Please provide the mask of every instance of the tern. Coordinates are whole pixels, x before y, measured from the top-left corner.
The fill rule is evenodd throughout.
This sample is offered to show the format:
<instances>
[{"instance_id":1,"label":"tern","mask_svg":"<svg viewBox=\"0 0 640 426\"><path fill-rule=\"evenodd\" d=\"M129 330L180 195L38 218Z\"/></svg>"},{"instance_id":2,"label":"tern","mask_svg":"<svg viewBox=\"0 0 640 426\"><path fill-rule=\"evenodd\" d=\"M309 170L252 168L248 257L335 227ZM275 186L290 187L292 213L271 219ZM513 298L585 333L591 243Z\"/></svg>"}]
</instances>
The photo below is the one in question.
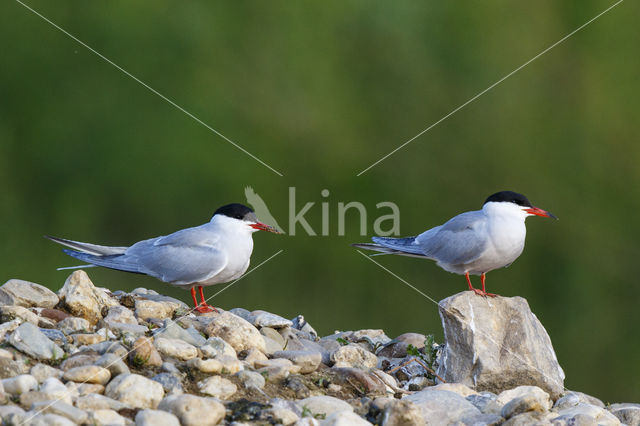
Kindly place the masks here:
<instances>
[{"instance_id":1,"label":"tern","mask_svg":"<svg viewBox=\"0 0 640 426\"><path fill-rule=\"evenodd\" d=\"M481 210L465 212L454 217L442 225L430 229L417 236L402 238L372 237L373 243L352 244L356 247L381 252L381 254L392 254L424 258L434 260L438 266L449 272L465 275L470 290L481 296L495 297L496 294L486 292L485 283L486 273L496 269L509 266L523 253L526 233L525 220L528 216L539 216L557 219L553 214L532 205L524 195L511 191L500 191L488 197ZM472 286L470 274L480 275L482 289L477 289Z\"/></svg>"},{"instance_id":2,"label":"tern","mask_svg":"<svg viewBox=\"0 0 640 426\"><path fill-rule=\"evenodd\" d=\"M128 247L110 247L47 236L50 240L71 248L62 250L68 255L90 264L85 266L99 266L117 270L148 275L178 287L190 289L196 311L202 313L211 312L216 309L206 303L202 287L232 281L242 276L248 269L253 248L252 234L260 230L277 233L276 229L259 221L252 209L241 204L234 203L223 206L216 210L210 222L199 226L180 230L168 235L140 241ZM201 302L197 303L196 286L199 291Z\"/></svg>"}]
</instances>

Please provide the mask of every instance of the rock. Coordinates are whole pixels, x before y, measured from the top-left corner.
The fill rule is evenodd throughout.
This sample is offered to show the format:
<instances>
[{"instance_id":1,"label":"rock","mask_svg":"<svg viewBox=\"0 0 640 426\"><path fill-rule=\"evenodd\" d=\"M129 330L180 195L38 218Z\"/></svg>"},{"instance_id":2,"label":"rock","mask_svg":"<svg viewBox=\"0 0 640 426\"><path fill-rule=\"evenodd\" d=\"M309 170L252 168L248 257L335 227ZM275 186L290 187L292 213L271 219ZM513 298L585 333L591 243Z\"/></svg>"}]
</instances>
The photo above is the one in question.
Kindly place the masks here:
<instances>
[{"instance_id":1,"label":"rock","mask_svg":"<svg viewBox=\"0 0 640 426\"><path fill-rule=\"evenodd\" d=\"M135 316L144 320L151 318L163 319L172 317L178 306L177 305L149 300L139 299L135 301Z\"/></svg>"},{"instance_id":2,"label":"rock","mask_svg":"<svg viewBox=\"0 0 640 426\"><path fill-rule=\"evenodd\" d=\"M264 336L272 340L276 344L277 348L273 352L278 350L282 350L286 343L285 339L279 332L272 328L268 327L264 327L260 329L260 333Z\"/></svg>"},{"instance_id":3,"label":"rock","mask_svg":"<svg viewBox=\"0 0 640 426\"><path fill-rule=\"evenodd\" d=\"M267 380L272 381L279 381L286 378L291 374L296 374L300 372L300 367L295 365L290 361L286 359L270 359L272 360L260 361L256 361L255 367L259 373L265 375Z\"/></svg>"},{"instance_id":4,"label":"rock","mask_svg":"<svg viewBox=\"0 0 640 426\"><path fill-rule=\"evenodd\" d=\"M276 424L281 424L285 426L290 426L297 422L300 418L296 413L291 410L284 408L273 408L268 410L268 414L278 423Z\"/></svg>"},{"instance_id":5,"label":"rock","mask_svg":"<svg viewBox=\"0 0 640 426\"><path fill-rule=\"evenodd\" d=\"M81 346L86 345L90 345L102 342L106 340L106 337L100 334L94 333L88 334L90 333L80 333L72 335L73 340L75 345Z\"/></svg>"},{"instance_id":6,"label":"rock","mask_svg":"<svg viewBox=\"0 0 640 426\"><path fill-rule=\"evenodd\" d=\"M77 367L89 365L93 365L100 355L93 353L87 353L77 352L77 353L68 358L60 364L60 368L64 371Z\"/></svg>"},{"instance_id":7,"label":"rock","mask_svg":"<svg viewBox=\"0 0 640 426\"><path fill-rule=\"evenodd\" d=\"M69 387L62 383L59 379L54 377L50 377L43 382L40 387L40 391L44 394L51 400L56 400L58 399L69 404L73 404L73 398L77 397L77 393L73 387Z\"/></svg>"},{"instance_id":8,"label":"rock","mask_svg":"<svg viewBox=\"0 0 640 426\"><path fill-rule=\"evenodd\" d=\"M102 308L105 307L119 306L118 302L106 294L104 290L95 287L87 275L83 270L75 270L67 279L58 294L64 304L74 316L82 317L92 324L96 324L102 317Z\"/></svg>"},{"instance_id":9,"label":"rock","mask_svg":"<svg viewBox=\"0 0 640 426\"><path fill-rule=\"evenodd\" d=\"M179 339L171 339L160 337L154 339L154 345L160 354L184 361L194 358L198 356L198 351L196 347Z\"/></svg>"},{"instance_id":10,"label":"rock","mask_svg":"<svg viewBox=\"0 0 640 426\"><path fill-rule=\"evenodd\" d=\"M234 374L244 369L243 363L235 358L226 356L221 356L216 358L216 360L222 363L222 374Z\"/></svg>"},{"instance_id":11,"label":"rock","mask_svg":"<svg viewBox=\"0 0 640 426\"><path fill-rule=\"evenodd\" d=\"M579 392L569 391L561 398L556 401L553 408L557 411L566 408L570 408L580 403L585 403L595 405L604 409L605 405L601 400L592 396Z\"/></svg>"},{"instance_id":12,"label":"rock","mask_svg":"<svg viewBox=\"0 0 640 426\"><path fill-rule=\"evenodd\" d=\"M111 378L111 374L109 370L95 365L88 365L73 368L66 371L63 376L64 380L80 383L88 383L106 385Z\"/></svg>"},{"instance_id":13,"label":"rock","mask_svg":"<svg viewBox=\"0 0 640 426\"><path fill-rule=\"evenodd\" d=\"M242 360L244 363L252 368L254 367L256 361L263 361L268 359L266 355L258 350L253 348L249 350L242 353L244 357Z\"/></svg>"},{"instance_id":14,"label":"rock","mask_svg":"<svg viewBox=\"0 0 640 426\"><path fill-rule=\"evenodd\" d=\"M124 362L122 358L112 353L106 353L96 360L94 364L97 366L105 368L110 371L112 378L120 374L126 374L130 373L130 369Z\"/></svg>"},{"instance_id":15,"label":"rock","mask_svg":"<svg viewBox=\"0 0 640 426\"><path fill-rule=\"evenodd\" d=\"M57 309L45 308L41 308L38 314L42 317L50 319L57 323L61 321L70 316L69 314L63 311Z\"/></svg>"},{"instance_id":16,"label":"rock","mask_svg":"<svg viewBox=\"0 0 640 426\"><path fill-rule=\"evenodd\" d=\"M113 323L125 324L138 325L138 321L132 312L127 308L123 306L118 305L110 307L107 314L104 318L104 322L108 324Z\"/></svg>"},{"instance_id":17,"label":"rock","mask_svg":"<svg viewBox=\"0 0 640 426\"><path fill-rule=\"evenodd\" d=\"M253 325L260 328L265 327L269 327L275 329L283 328L292 326L293 322L275 314L260 310L257 310L252 312L247 320Z\"/></svg>"},{"instance_id":18,"label":"rock","mask_svg":"<svg viewBox=\"0 0 640 426\"><path fill-rule=\"evenodd\" d=\"M19 395L26 392L37 389L38 385L36 378L31 375L27 374L23 374L16 377L7 378L0 381L1 382L5 392L14 395Z\"/></svg>"},{"instance_id":19,"label":"rock","mask_svg":"<svg viewBox=\"0 0 640 426\"><path fill-rule=\"evenodd\" d=\"M640 425L640 404L634 403L618 403L612 404L608 408L611 413L618 418L620 422L626 424L630 426L636 426Z\"/></svg>"},{"instance_id":20,"label":"rock","mask_svg":"<svg viewBox=\"0 0 640 426\"><path fill-rule=\"evenodd\" d=\"M193 395L172 395L164 398L158 406L159 410L167 411L177 416L183 426L206 426L218 424L225 417L225 409L223 405L212 398L200 397Z\"/></svg>"},{"instance_id":21,"label":"rock","mask_svg":"<svg viewBox=\"0 0 640 426\"><path fill-rule=\"evenodd\" d=\"M402 401L409 401L415 404L420 408L423 418L434 424L452 424L464 418L477 416L481 414L479 410L464 398L456 393L448 391L438 390L428 390L428 388L424 390L404 397Z\"/></svg>"},{"instance_id":22,"label":"rock","mask_svg":"<svg viewBox=\"0 0 640 426\"><path fill-rule=\"evenodd\" d=\"M367 351L357 344L349 344L341 347L331 354L331 360L336 368L346 367L350 367L362 369L368 369L376 367L378 360L376 356L370 352Z\"/></svg>"},{"instance_id":23,"label":"rock","mask_svg":"<svg viewBox=\"0 0 640 426\"><path fill-rule=\"evenodd\" d=\"M62 346L69 342L64 334L60 331L56 329L39 328L39 330L43 335L56 344Z\"/></svg>"},{"instance_id":24,"label":"rock","mask_svg":"<svg viewBox=\"0 0 640 426\"><path fill-rule=\"evenodd\" d=\"M215 336L221 338L233 347L236 352L247 350L251 348L255 348L265 353L265 344L262 336L255 327L245 320L229 312L223 312L213 318L215 319L205 328L205 333L210 337Z\"/></svg>"},{"instance_id":25,"label":"rock","mask_svg":"<svg viewBox=\"0 0 640 426\"><path fill-rule=\"evenodd\" d=\"M107 397L103 395L95 394L87 394L87 395L78 397L76 400L76 407L86 411L90 411L101 410L101 409L118 411L125 408L130 408L130 406L114 399Z\"/></svg>"},{"instance_id":26,"label":"rock","mask_svg":"<svg viewBox=\"0 0 640 426\"><path fill-rule=\"evenodd\" d=\"M80 332L84 333L88 332L93 331L95 327L90 324L86 319L77 317L67 317L61 321L57 324L57 328L64 333L68 335Z\"/></svg>"},{"instance_id":27,"label":"rock","mask_svg":"<svg viewBox=\"0 0 640 426\"><path fill-rule=\"evenodd\" d=\"M15 319L19 319L23 322L28 322L32 324L37 326L39 322L39 318L36 314L25 308L21 306L4 305L0 307L0 322L5 323L11 321Z\"/></svg>"},{"instance_id":28,"label":"rock","mask_svg":"<svg viewBox=\"0 0 640 426\"><path fill-rule=\"evenodd\" d=\"M213 376L201 381L197 383L198 388L201 393L221 399L228 399L236 393L237 389L236 385L227 379L220 376Z\"/></svg>"},{"instance_id":29,"label":"rock","mask_svg":"<svg viewBox=\"0 0 640 426\"><path fill-rule=\"evenodd\" d=\"M138 412L135 417L135 426L180 426L180 423L177 417L174 415L165 411L157 410L146 409Z\"/></svg>"},{"instance_id":30,"label":"rock","mask_svg":"<svg viewBox=\"0 0 640 426\"><path fill-rule=\"evenodd\" d=\"M486 390L497 393L524 384L538 386L551 394L553 399L557 399L563 391L564 372L559 365L548 335L546 331L530 309L526 300L520 297L497 297L491 299L480 297L471 292L461 292L438 303L443 326L446 346L438 364L437 373L448 382L462 383L480 390Z\"/></svg>"},{"instance_id":31,"label":"rock","mask_svg":"<svg viewBox=\"0 0 640 426\"><path fill-rule=\"evenodd\" d=\"M161 373L152 377L152 381L153 380L161 384L164 390L167 395L172 394L180 394L185 393L180 378L174 374L170 373Z\"/></svg>"},{"instance_id":32,"label":"rock","mask_svg":"<svg viewBox=\"0 0 640 426\"><path fill-rule=\"evenodd\" d=\"M340 412L335 412L326 417L326 419L321 422L322 426L362 426L371 425L373 424L359 416L353 412L347 411L338 411Z\"/></svg>"},{"instance_id":33,"label":"rock","mask_svg":"<svg viewBox=\"0 0 640 426\"><path fill-rule=\"evenodd\" d=\"M42 363L37 363L30 369L29 373L34 377L35 377L38 383L43 383L47 379L51 377L59 378L62 377L63 373L62 371L58 369Z\"/></svg>"},{"instance_id":34,"label":"rock","mask_svg":"<svg viewBox=\"0 0 640 426\"><path fill-rule=\"evenodd\" d=\"M88 416L86 412L62 401L56 400L48 401L37 402L32 405L31 409L37 412L62 416L78 424L82 424L86 422Z\"/></svg>"},{"instance_id":35,"label":"rock","mask_svg":"<svg viewBox=\"0 0 640 426\"><path fill-rule=\"evenodd\" d=\"M37 327L30 323L23 323L13 332L9 338L9 343L17 349L29 355L34 358L41 360L52 360L61 359L65 352L57 345L45 336Z\"/></svg>"},{"instance_id":36,"label":"rock","mask_svg":"<svg viewBox=\"0 0 640 426\"><path fill-rule=\"evenodd\" d=\"M187 364L190 368L194 368L204 373L211 374L221 374L223 367L223 363L216 359L208 359L204 360L199 358L195 358L190 360Z\"/></svg>"},{"instance_id":37,"label":"rock","mask_svg":"<svg viewBox=\"0 0 640 426\"><path fill-rule=\"evenodd\" d=\"M245 388L251 388L260 389L264 388L266 382L264 377L262 374L252 371L244 370L234 374L239 380Z\"/></svg>"},{"instance_id":38,"label":"rock","mask_svg":"<svg viewBox=\"0 0 640 426\"><path fill-rule=\"evenodd\" d=\"M499 415L495 414L481 414L474 416L461 419L462 424L472 426L480 425L485 426L498 426L504 423L505 419Z\"/></svg>"},{"instance_id":39,"label":"rock","mask_svg":"<svg viewBox=\"0 0 640 426\"><path fill-rule=\"evenodd\" d=\"M322 356L320 352L304 351L278 351L272 354L272 358L282 358L290 360L296 365L301 367L300 374L306 374L315 371L319 366L322 360Z\"/></svg>"},{"instance_id":40,"label":"rock","mask_svg":"<svg viewBox=\"0 0 640 426\"><path fill-rule=\"evenodd\" d=\"M52 308L58 304L59 300L58 296L44 286L34 283L17 279L11 279L0 287L0 305L13 305L27 308L32 307Z\"/></svg>"},{"instance_id":41,"label":"rock","mask_svg":"<svg viewBox=\"0 0 640 426\"><path fill-rule=\"evenodd\" d=\"M477 392L465 385L457 383L442 383L437 385L429 387L429 390L441 390L453 392L465 398L471 395L478 395L478 392Z\"/></svg>"},{"instance_id":42,"label":"rock","mask_svg":"<svg viewBox=\"0 0 640 426\"><path fill-rule=\"evenodd\" d=\"M26 413L27 419L29 426L72 426L78 424L73 422L65 417L55 414L38 414L35 412L29 411L31 412Z\"/></svg>"},{"instance_id":43,"label":"rock","mask_svg":"<svg viewBox=\"0 0 640 426\"><path fill-rule=\"evenodd\" d=\"M497 402L497 395L490 392L483 392L479 394L473 394L466 397L466 399L470 402L484 414L489 414L500 415L503 405Z\"/></svg>"},{"instance_id":44,"label":"rock","mask_svg":"<svg viewBox=\"0 0 640 426\"><path fill-rule=\"evenodd\" d=\"M162 365L162 359L159 353L153 344L153 339L146 337L140 337L134 342L133 347L129 355L130 362L136 366L145 366L145 365L157 367Z\"/></svg>"},{"instance_id":45,"label":"rock","mask_svg":"<svg viewBox=\"0 0 640 426\"><path fill-rule=\"evenodd\" d=\"M105 395L136 408L156 408L164 395L163 387L159 383L136 374L121 374L112 380L107 386L105 390Z\"/></svg>"},{"instance_id":46,"label":"rock","mask_svg":"<svg viewBox=\"0 0 640 426\"><path fill-rule=\"evenodd\" d=\"M192 326L185 329L173 321L165 321L166 326L154 332L154 338L160 338L158 337L173 339L178 339L197 347L207 344L207 340L194 328Z\"/></svg>"},{"instance_id":47,"label":"rock","mask_svg":"<svg viewBox=\"0 0 640 426\"><path fill-rule=\"evenodd\" d=\"M315 339L319 336L318 335L314 328L308 323L302 315L297 315L292 321L292 326L293 328L307 333Z\"/></svg>"},{"instance_id":48,"label":"rock","mask_svg":"<svg viewBox=\"0 0 640 426\"><path fill-rule=\"evenodd\" d=\"M616 425L620 424L620 420L614 415L603 408L587 403L580 402L575 406L568 408L557 410L558 416L553 416L570 424L575 423L579 420L584 420L588 421L592 424L605 425Z\"/></svg>"},{"instance_id":49,"label":"rock","mask_svg":"<svg viewBox=\"0 0 640 426\"><path fill-rule=\"evenodd\" d=\"M314 396L297 401L296 403L302 412L309 412L312 416L317 415L323 415L328 416L333 413L343 411L353 412L353 407L346 402L334 397L323 395L320 396Z\"/></svg>"},{"instance_id":50,"label":"rock","mask_svg":"<svg viewBox=\"0 0 640 426\"><path fill-rule=\"evenodd\" d=\"M15 377L16 376L27 372L26 366L22 363L10 359L4 358L0 358L0 379Z\"/></svg>"},{"instance_id":51,"label":"rock","mask_svg":"<svg viewBox=\"0 0 640 426\"><path fill-rule=\"evenodd\" d=\"M127 419L116 412L116 411L108 409L100 409L93 411L89 412L88 423L95 426L124 426L128 424Z\"/></svg>"},{"instance_id":52,"label":"rock","mask_svg":"<svg viewBox=\"0 0 640 426\"><path fill-rule=\"evenodd\" d=\"M548 394L538 387L534 386L518 386L518 387L505 391L499 394L496 400L497 403L504 406L515 399L528 396L533 396L539 403L541 409L536 411L546 411L550 409L552 405L552 403Z\"/></svg>"},{"instance_id":53,"label":"rock","mask_svg":"<svg viewBox=\"0 0 640 426\"><path fill-rule=\"evenodd\" d=\"M211 337L207 339L204 345L200 346L200 349L205 356L211 358L216 358L222 356L226 356L236 358L236 352L234 348L221 338L217 337Z\"/></svg>"},{"instance_id":54,"label":"rock","mask_svg":"<svg viewBox=\"0 0 640 426\"><path fill-rule=\"evenodd\" d=\"M387 426L421 426L427 423L426 422L422 415L422 411L419 406L407 400L392 400L391 402L386 404L384 408L381 424Z\"/></svg>"}]
</instances>

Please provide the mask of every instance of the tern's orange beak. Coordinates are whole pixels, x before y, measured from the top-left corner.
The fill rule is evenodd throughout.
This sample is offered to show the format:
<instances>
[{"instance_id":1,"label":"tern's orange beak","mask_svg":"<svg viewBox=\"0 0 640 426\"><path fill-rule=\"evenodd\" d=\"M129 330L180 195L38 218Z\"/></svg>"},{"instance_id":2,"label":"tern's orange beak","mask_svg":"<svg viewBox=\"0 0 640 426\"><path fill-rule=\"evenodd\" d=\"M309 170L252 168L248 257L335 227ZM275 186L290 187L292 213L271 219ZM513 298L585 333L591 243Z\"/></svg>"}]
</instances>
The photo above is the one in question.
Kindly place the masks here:
<instances>
[{"instance_id":1,"label":"tern's orange beak","mask_svg":"<svg viewBox=\"0 0 640 426\"><path fill-rule=\"evenodd\" d=\"M547 217L555 219L559 219L556 216L551 213L537 207L532 207L523 209L526 212L532 215L540 216L543 217Z\"/></svg>"},{"instance_id":2,"label":"tern's orange beak","mask_svg":"<svg viewBox=\"0 0 640 426\"><path fill-rule=\"evenodd\" d=\"M278 234L280 233L277 229L273 227L260 222L256 222L258 223L248 225L255 229L274 233Z\"/></svg>"}]
</instances>

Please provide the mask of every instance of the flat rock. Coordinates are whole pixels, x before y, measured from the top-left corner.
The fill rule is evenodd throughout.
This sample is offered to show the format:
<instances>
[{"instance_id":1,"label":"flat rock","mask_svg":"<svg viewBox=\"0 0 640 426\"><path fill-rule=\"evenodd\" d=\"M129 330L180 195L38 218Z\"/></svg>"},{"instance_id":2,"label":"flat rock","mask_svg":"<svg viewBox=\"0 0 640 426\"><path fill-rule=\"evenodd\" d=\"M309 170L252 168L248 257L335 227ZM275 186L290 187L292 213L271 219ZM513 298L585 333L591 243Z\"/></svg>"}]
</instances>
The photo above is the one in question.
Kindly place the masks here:
<instances>
[{"instance_id":1,"label":"flat rock","mask_svg":"<svg viewBox=\"0 0 640 426\"><path fill-rule=\"evenodd\" d=\"M407 400L397 400L393 399L385 404L381 424L388 426L421 426L426 424L421 408L416 404Z\"/></svg>"},{"instance_id":2,"label":"flat rock","mask_svg":"<svg viewBox=\"0 0 640 426\"><path fill-rule=\"evenodd\" d=\"M27 308L32 307L53 308L59 301L58 296L47 288L41 285L27 281L16 279L12 279L0 286L0 305L12 305L21 306Z\"/></svg>"},{"instance_id":3,"label":"flat rock","mask_svg":"<svg viewBox=\"0 0 640 426\"><path fill-rule=\"evenodd\" d=\"M41 360L50 360L61 359L65 352L57 345L43 334L37 327L30 323L26 322L21 325L13 332L9 338L9 343L17 349L29 355L34 358Z\"/></svg>"},{"instance_id":4,"label":"flat rock","mask_svg":"<svg viewBox=\"0 0 640 426\"><path fill-rule=\"evenodd\" d=\"M63 376L64 380L80 383L88 383L106 385L111 378L111 374L109 370L105 368L94 365L87 365L73 368L66 371Z\"/></svg>"},{"instance_id":5,"label":"flat rock","mask_svg":"<svg viewBox=\"0 0 640 426\"><path fill-rule=\"evenodd\" d=\"M160 373L152 377L151 379L161 384L164 390L167 395L174 394L180 394L184 393L184 391L181 380L176 374L164 372L165 373Z\"/></svg>"},{"instance_id":6,"label":"flat rock","mask_svg":"<svg viewBox=\"0 0 640 426\"><path fill-rule=\"evenodd\" d=\"M70 316L58 322L57 329L68 335L81 332L85 333L93 331L95 327L89 323L90 322L83 318Z\"/></svg>"},{"instance_id":7,"label":"flat rock","mask_svg":"<svg viewBox=\"0 0 640 426\"><path fill-rule=\"evenodd\" d=\"M29 373L37 379L38 383L43 383L47 379L51 377L60 378L62 377L63 373L61 370L42 363L37 363L30 369Z\"/></svg>"},{"instance_id":8,"label":"flat rock","mask_svg":"<svg viewBox=\"0 0 640 426\"><path fill-rule=\"evenodd\" d=\"M404 397L403 401L409 401L415 404L420 408L423 418L434 424L452 424L464 418L476 416L481 414L479 410L463 397L454 392L439 390L424 390Z\"/></svg>"},{"instance_id":9,"label":"flat rock","mask_svg":"<svg viewBox=\"0 0 640 426\"><path fill-rule=\"evenodd\" d=\"M581 402L575 406L568 408L557 410L560 418L566 421L570 424L580 418L584 418L588 420L588 417L592 418L594 423L605 426L610 425L617 425L621 422L617 417L603 408L590 404Z\"/></svg>"},{"instance_id":10,"label":"flat rock","mask_svg":"<svg viewBox=\"0 0 640 426\"><path fill-rule=\"evenodd\" d=\"M103 409L113 410L118 411L124 408L130 408L130 406L114 399L106 396L94 393L81 396L76 399L76 407L83 410L88 411L93 411Z\"/></svg>"},{"instance_id":11,"label":"flat rock","mask_svg":"<svg viewBox=\"0 0 640 426\"><path fill-rule=\"evenodd\" d=\"M112 380L107 386L105 390L105 395L135 408L156 408L164 395L164 388L158 383L145 377L135 374L121 374Z\"/></svg>"},{"instance_id":12,"label":"flat rock","mask_svg":"<svg viewBox=\"0 0 640 426\"><path fill-rule=\"evenodd\" d=\"M221 356L225 356L229 357L236 358L236 352L234 348L221 338L216 336L208 338L205 343L199 348L205 356L211 358L216 358Z\"/></svg>"},{"instance_id":13,"label":"flat rock","mask_svg":"<svg viewBox=\"0 0 640 426\"><path fill-rule=\"evenodd\" d=\"M92 425L99 426L124 426L128 425L127 419L114 410L108 409L101 409L97 410L88 412L88 423Z\"/></svg>"},{"instance_id":14,"label":"flat rock","mask_svg":"<svg viewBox=\"0 0 640 426\"><path fill-rule=\"evenodd\" d=\"M176 304L160 302L151 300L139 299L135 301L135 313L136 317L146 320L146 319L153 318L162 319L171 318L178 307Z\"/></svg>"},{"instance_id":15,"label":"flat rock","mask_svg":"<svg viewBox=\"0 0 640 426\"><path fill-rule=\"evenodd\" d=\"M36 378L31 375L25 374L19 376L3 379L1 381L4 391L13 395L19 395L26 392L37 389L38 385Z\"/></svg>"},{"instance_id":16,"label":"flat rock","mask_svg":"<svg viewBox=\"0 0 640 426\"><path fill-rule=\"evenodd\" d=\"M183 426L210 426L216 425L225 417L225 407L213 398L204 397L200 397L193 395L171 395L164 398L158 406L158 410L163 410L171 413L177 416Z\"/></svg>"},{"instance_id":17,"label":"flat rock","mask_svg":"<svg viewBox=\"0 0 640 426\"><path fill-rule=\"evenodd\" d=\"M265 344L261 334L255 327L245 320L229 312L223 312L213 318L215 319L205 328L205 332L209 337L213 336L220 337L232 346L236 352L247 350L251 348L255 348L265 353Z\"/></svg>"},{"instance_id":18,"label":"flat rock","mask_svg":"<svg viewBox=\"0 0 640 426\"><path fill-rule=\"evenodd\" d=\"M138 366L145 366L145 365L158 367L162 365L162 359L151 338L145 337L140 337L134 342L133 347L129 355L130 362Z\"/></svg>"},{"instance_id":19,"label":"flat rock","mask_svg":"<svg viewBox=\"0 0 640 426\"><path fill-rule=\"evenodd\" d=\"M292 321L275 314L270 313L262 310L256 310L251 313L248 320L253 325L260 328L265 327L269 327L274 329L278 329L292 326Z\"/></svg>"},{"instance_id":20,"label":"flat rock","mask_svg":"<svg viewBox=\"0 0 640 426\"><path fill-rule=\"evenodd\" d=\"M81 317L87 320L91 324L96 324L102 317L102 308L105 307L119 306L118 302L112 298L103 290L95 287L87 275L83 270L75 270L67 279L64 285L58 293L61 300L70 312L75 316Z\"/></svg>"},{"instance_id":21,"label":"flat rock","mask_svg":"<svg viewBox=\"0 0 640 426\"><path fill-rule=\"evenodd\" d=\"M234 374L239 380L245 388L250 388L261 389L265 387L266 381L263 375L259 373L252 371L244 370Z\"/></svg>"},{"instance_id":22,"label":"flat rock","mask_svg":"<svg viewBox=\"0 0 640 426\"><path fill-rule=\"evenodd\" d=\"M130 369L122 359L121 357L113 353L105 353L93 363L97 366L105 368L110 371L112 378L120 374L126 374L130 373Z\"/></svg>"},{"instance_id":23,"label":"flat rock","mask_svg":"<svg viewBox=\"0 0 640 426\"><path fill-rule=\"evenodd\" d=\"M88 416L86 412L62 401L58 400L54 400L52 401L45 401L34 403L31 407L32 410L47 414L53 414L62 416L78 424L82 424L86 422Z\"/></svg>"},{"instance_id":24,"label":"flat rock","mask_svg":"<svg viewBox=\"0 0 640 426\"><path fill-rule=\"evenodd\" d=\"M322 422L322 426L363 426L372 425L372 424L355 413L348 411L338 411L340 412L335 412L327 416L325 420Z\"/></svg>"},{"instance_id":25,"label":"flat rock","mask_svg":"<svg viewBox=\"0 0 640 426\"><path fill-rule=\"evenodd\" d=\"M620 422L626 424L630 426L636 426L640 425L640 404L636 403L617 403L615 404L611 404L608 409L612 414L618 418Z\"/></svg>"},{"instance_id":26,"label":"flat rock","mask_svg":"<svg viewBox=\"0 0 640 426\"><path fill-rule=\"evenodd\" d=\"M486 390L497 393L521 385L535 385L545 390L555 399L559 398L564 390L564 373L559 365L548 334L537 318L531 311L526 300L520 297L508 298L504 297L488 298L480 297L471 292L462 292L443 300L439 304L439 311L444 329L445 349L438 363L437 373L448 382L462 383L479 390Z\"/></svg>"},{"instance_id":27,"label":"flat rock","mask_svg":"<svg viewBox=\"0 0 640 426\"><path fill-rule=\"evenodd\" d=\"M300 374L306 374L315 371L319 366L322 360L322 355L320 352L306 351L277 351L272 354L272 358L283 358L294 362L292 363L301 367Z\"/></svg>"},{"instance_id":28,"label":"flat rock","mask_svg":"<svg viewBox=\"0 0 640 426\"><path fill-rule=\"evenodd\" d=\"M129 324L134 325L138 325L138 322L131 310L123 306L118 305L110 307L107 314L104 318L104 322L108 324L113 323Z\"/></svg>"},{"instance_id":29,"label":"flat rock","mask_svg":"<svg viewBox=\"0 0 640 426\"><path fill-rule=\"evenodd\" d=\"M166 326L154 332L154 337L158 338L161 337L163 338L178 339L196 347L201 346L207 343L207 340L193 327L183 328L174 321L165 321Z\"/></svg>"},{"instance_id":30,"label":"flat rock","mask_svg":"<svg viewBox=\"0 0 640 426\"><path fill-rule=\"evenodd\" d=\"M185 361L194 358L198 356L198 351L196 347L182 340L159 337L154 339L154 345L160 354L180 360Z\"/></svg>"}]
</instances>

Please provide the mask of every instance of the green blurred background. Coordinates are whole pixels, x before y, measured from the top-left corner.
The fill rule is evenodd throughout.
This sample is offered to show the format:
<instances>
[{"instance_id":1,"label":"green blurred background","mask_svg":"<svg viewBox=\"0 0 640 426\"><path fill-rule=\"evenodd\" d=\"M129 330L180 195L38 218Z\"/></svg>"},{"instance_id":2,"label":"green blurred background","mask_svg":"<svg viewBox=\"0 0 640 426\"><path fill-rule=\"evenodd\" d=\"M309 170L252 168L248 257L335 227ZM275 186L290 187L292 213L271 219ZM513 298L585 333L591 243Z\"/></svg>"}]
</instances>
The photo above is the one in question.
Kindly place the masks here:
<instances>
[{"instance_id":1,"label":"green blurred background","mask_svg":"<svg viewBox=\"0 0 640 426\"><path fill-rule=\"evenodd\" d=\"M68 275L54 268L78 264L41 236L48 234L97 243L122 245L206 222L218 205L244 201L244 186L252 185L281 225L288 227L288 187L296 187L297 211L307 202L316 203L305 217L317 232L321 232L321 202L329 203L331 235L310 237L298 226L295 237L255 234L254 266L282 248L284 252L212 300L217 306L263 309L289 317L302 313L322 335L338 329L383 328L390 337L410 331L442 335L437 306L361 256L348 243L368 240L359 235L358 215L350 211L345 236L337 236L337 202L360 201L368 208L367 233L371 235L379 201L393 201L401 210L401 234L414 235L463 211L480 208L487 195L506 188L526 194L533 203L560 216L560 221L529 218L527 248L517 263L488 275L488 289L506 296L524 296L549 333L567 377L565 387L590 393L608 402L640 401L640 291L635 266L639 259L640 159L637 124L640 103L639 4L626 1L360 177L356 174L612 4L604 1L468 2L306 2L28 1L29 5L284 174L282 178L232 146L16 2L9 0L0 3L0 214L3 243L0 247L0 281L17 277L58 289ZM467 288L463 277L442 271L430 261L382 256L375 259L437 301ZM189 301L189 294L148 277L92 268L88 271L95 284L125 291L142 285Z\"/></svg>"}]
</instances>

